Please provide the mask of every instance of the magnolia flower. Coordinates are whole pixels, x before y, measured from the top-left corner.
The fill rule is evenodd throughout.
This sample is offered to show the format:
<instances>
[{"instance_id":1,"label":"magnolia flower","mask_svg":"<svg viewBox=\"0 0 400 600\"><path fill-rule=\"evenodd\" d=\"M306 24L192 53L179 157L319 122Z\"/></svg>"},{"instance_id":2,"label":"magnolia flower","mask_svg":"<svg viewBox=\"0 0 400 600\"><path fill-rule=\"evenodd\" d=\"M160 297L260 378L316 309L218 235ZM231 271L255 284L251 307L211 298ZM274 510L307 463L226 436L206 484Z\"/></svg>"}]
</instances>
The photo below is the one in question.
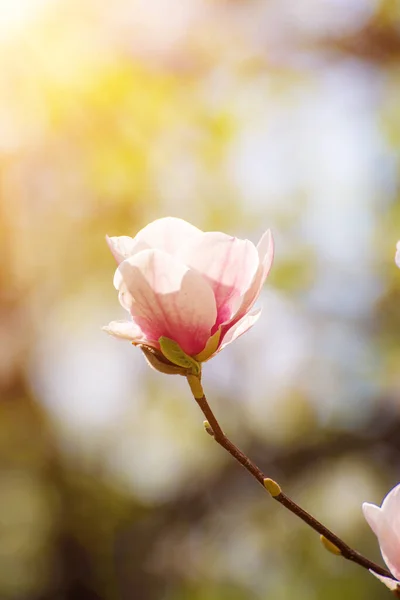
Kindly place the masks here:
<instances>
[{"instance_id":1,"label":"magnolia flower","mask_svg":"<svg viewBox=\"0 0 400 600\"><path fill-rule=\"evenodd\" d=\"M181 219L169 217L151 222L133 238L126 236L107 238L107 242L118 265L114 278L114 285L118 291L120 304L130 313L130 318L123 321L114 321L104 328L110 335L128 340L146 350L145 355L157 356L160 349L160 338L166 337L176 342L185 353L199 362L207 360L252 327L257 320L261 311L250 312L259 295L271 267L273 256L273 243L270 230L264 234L256 247L249 240L243 240L218 232L204 232Z\"/></svg>"},{"instance_id":2,"label":"magnolia flower","mask_svg":"<svg viewBox=\"0 0 400 600\"><path fill-rule=\"evenodd\" d=\"M368 503L364 503L362 507L363 512L366 519L378 539L383 559L396 580L400 580L400 483L396 487L391 490L385 498L381 507ZM392 590L400 592L400 581L396 581L387 577L383 577L373 573L376 576Z\"/></svg>"}]
</instances>

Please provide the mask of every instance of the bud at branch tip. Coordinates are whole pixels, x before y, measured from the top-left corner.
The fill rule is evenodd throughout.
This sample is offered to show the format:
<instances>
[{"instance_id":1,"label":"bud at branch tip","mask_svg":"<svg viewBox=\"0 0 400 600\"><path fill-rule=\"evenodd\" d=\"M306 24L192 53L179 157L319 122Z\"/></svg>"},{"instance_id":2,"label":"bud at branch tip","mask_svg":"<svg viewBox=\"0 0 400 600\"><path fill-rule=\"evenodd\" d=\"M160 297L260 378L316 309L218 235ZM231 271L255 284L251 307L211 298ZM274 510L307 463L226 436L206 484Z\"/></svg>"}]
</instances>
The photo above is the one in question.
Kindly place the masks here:
<instances>
[{"instance_id":1,"label":"bud at branch tip","mask_svg":"<svg viewBox=\"0 0 400 600\"><path fill-rule=\"evenodd\" d=\"M335 555L340 555L342 554L340 549L334 544L325 537L326 536L320 535L320 540L325 549L331 553Z\"/></svg>"},{"instance_id":2,"label":"bud at branch tip","mask_svg":"<svg viewBox=\"0 0 400 600\"><path fill-rule=\"evenodd\" d=\"M276 497L280 495L282 492L280 487L278 483L273 480L269 478L265 478L263 483L265 487L272 497Z\"/></svg>"}]
</instances>

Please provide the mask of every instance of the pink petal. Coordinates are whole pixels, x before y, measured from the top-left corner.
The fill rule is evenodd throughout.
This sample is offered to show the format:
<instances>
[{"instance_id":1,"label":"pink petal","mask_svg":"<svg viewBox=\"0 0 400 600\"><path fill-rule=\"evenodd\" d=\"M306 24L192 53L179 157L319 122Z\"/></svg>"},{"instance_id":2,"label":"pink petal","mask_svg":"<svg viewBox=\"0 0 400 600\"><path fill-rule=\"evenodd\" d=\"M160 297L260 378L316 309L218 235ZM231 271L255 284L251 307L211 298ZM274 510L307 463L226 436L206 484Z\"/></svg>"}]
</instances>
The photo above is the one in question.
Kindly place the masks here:
<instances>
[{"instance_id":1,"label":"pink petal","mask_svg":"<svg viewBox=\"0 0 400 600\"><path fill-rule=\"evenodd\" d=\"M400 484L396 485L386 496L383 501L381 508L384 512L387 518L391 520L391 523L398 515L400 518Z\"/></svg>"},{"instance_id":2,"label":"pink petal","mask_svg":"<svg viewBox=\"0 0 400 600\"><path fill-rule=\"evenodd\" d=\"M267 230L263 235L258 244L257 249L259 261L259 265L257 271L254 276L250 286L243 296L240 304L236 312L230 321L223 325L223 329L222 338L224 338L227 331L245 315L249 312L259 296L263 285L268 275L273 262L274 248L273 239L270 230Z\"/></svg>"},{"instance_id":3,"label":"pink petal","mask_svg":"<svg viewBox=\"0 0 400 600\"><path fill-rule=\"evenodd\" d=\"M218 314L216 322L216 328L222 323L230 319L234 302L247 291L257 270L259 262L257 251L253 243L247 240L243 240L217 232L204 233L189 244L181 247L180 257L183 262L203 275L214 291Z\"/></svg>"},{"instance_id":4,"label":"pink petal","mask_svg":"<svg viewBox=\"0 0 400 600\"><path fill-rule=\"evenodd\" d=\"M395 260L396 264L400 269L400 241L398 241L396 245L396 249Z\"/></svg>"},{"instance_id":5,"label":"pink petal","mask_svg":"<svg viewBox=\"0 0 400 600\"><path fill-rule=\"evenodd\" d=\"M228 330L228 332L226 333L222 343L218 350L219 351L226 347L226 346L234 341L250 329L257 321L261 313L261 309L253 312L246 315Z\"/></svg>"},{"instance_id":6,"label":"pink petal","mask_svg":"<svg viewBox=\"0 0 400 600\"><path fill-rule=\"evenodd\" d=\"M270 230L267 230L261 238L257 246L257 250L259 258L259 268L256 276L255 276L250 289L245 297L240 310L240 314L245 314L252 308L258 297L268 275L272 265L274 253L274 247L272 235Z\"/></svg>"},{"instance_id":7,"label":"pink petal","mask_svg":"<svg viewBox=\"0 0 400 600\"><path fill-rule=\"evenodd\" d=\"M106 241L114 257L118 264L133 254L134 243L134 239L128 236L116 236L112 237L106 236Z\"/></svg>"},{"instance_id":8,"label":"pink petal","mask_svg":"<svg viewBox=\"0 0 400 600\"><path fill-rule=\"evenodd\" d=\"M389 523L396 535L399 540L399 549L400 547L400 484L398 484L388 493L384 500L382 504L382 511L384 512L386 519Z\"/></svg>"},{"instance_id":9,"label":"pink petal","mask_svg":"<svg viewBox=\"0 0 400 600\"><path fill-rule=\"evenodd\" d=\"M364 502L362 506L362 510L365 518L373 531L378 538L381 531L384 518L381 508L375 505L370 503Z\"/></svg>"},{"instance_id":10,"label":"pink petal","mask_svg":"<svg viewBox=\"0 0 400 600\"><path fill-rule=\"evenodd\" d=\"M400 541L394 531L383 510L377 506L369 503L364 503L362 506L363 514L371 528L377 537L380 547L382 556L386 564L395 577L400 579Z\"/></svg>"},{"instance_id":11,"label":"pink petal","mask_svg":"<svg viewBox=\"0 0 400 600\"><path fill-rule=\"evenodd\" d=\"M143 343L146 339L142 331L139 326L132 321L126 321L114 321L110 322L108 326L104 326L102 329L111 335L117 338L122 339L128 340L137 343Z\"/></svg>"},{"instance_id":12,"label":"pink petal","mask_svg":"<svg viewBox=\"0 0 400 600\"><path fill-rule=\"evenodd\" d=\"M271 231L267 230L263 235L257 245L257 250L259 255L260 263L263 268L263 282L264 282L269 272L272 265L274 254L274 245Z\"/></svg>"},{"instance_id":13,"label":"pink petal","mask_svg":"<svg viewBox=\"0 0 400 600\"><path fill-rule=\"evenodd\" d=\"M202 276L168 254L157 250L143 250L121 263L114 278L114 283L119 291L121 304L129 310L134 320L144 332L148 340L157 341L162 335L175 340L187 354L194 355L200 352L206 344L215 321L217 312L213 291Z\"/></svg>"}]
</instances>

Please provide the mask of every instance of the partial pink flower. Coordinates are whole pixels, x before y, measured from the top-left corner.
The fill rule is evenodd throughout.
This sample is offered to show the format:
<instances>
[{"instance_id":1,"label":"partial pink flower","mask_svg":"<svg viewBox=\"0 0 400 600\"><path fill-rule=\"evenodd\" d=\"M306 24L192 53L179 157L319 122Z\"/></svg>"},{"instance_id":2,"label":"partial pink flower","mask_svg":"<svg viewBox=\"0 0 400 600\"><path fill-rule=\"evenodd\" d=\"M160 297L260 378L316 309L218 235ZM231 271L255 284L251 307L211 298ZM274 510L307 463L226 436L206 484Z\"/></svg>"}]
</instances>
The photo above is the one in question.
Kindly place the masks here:
<instances>
[{"instance_id":1,"label":"partial pink flower","mask_svg":"<svg viewBox=\"0 0 400 600\"><path fill-rule=\"evenodd\" d=\"M258 319L260 311L250 312L259 295L271 267L273 258L273 241L269 229L262 237L256 248L252 242L235 238L219 232L204 232L181 219L169 217L151 222L133 238L126 236L107 238L107 243L118 264L114 279L114 284L119 293L120 304L131 314L129 320L112 322L104 329L113 336L129 340L134 344L159 349L159 340L163 335L177 342L184 352L200 361L208 359L248 330Z\"/></svg>"},{"instance_id":2,"label":"partial pink flower","mask_svg":"<svg viewBox=\"0 0 400 600\"><path fill-rule=\"evenodd\" d=\"M400 241L398 241L396 245L395 261L397 266L400 268Z\"/></svg>"},{"instance_id":3,"label":"partial pink flower","mask_svg":"<svg viewBox=\"0 0 400 600\"><path fill-rule=\"evenodd\" d=\"M362 508L365 518L378 539L382 556L387 566L397 581L392 580L386 577L381 577L374 573L379 579L393 591L400 588L400 547L400 484L399 484L389 492L385 498L381 507L368 503L363 503Z\"/></svg>"}]
</instances>

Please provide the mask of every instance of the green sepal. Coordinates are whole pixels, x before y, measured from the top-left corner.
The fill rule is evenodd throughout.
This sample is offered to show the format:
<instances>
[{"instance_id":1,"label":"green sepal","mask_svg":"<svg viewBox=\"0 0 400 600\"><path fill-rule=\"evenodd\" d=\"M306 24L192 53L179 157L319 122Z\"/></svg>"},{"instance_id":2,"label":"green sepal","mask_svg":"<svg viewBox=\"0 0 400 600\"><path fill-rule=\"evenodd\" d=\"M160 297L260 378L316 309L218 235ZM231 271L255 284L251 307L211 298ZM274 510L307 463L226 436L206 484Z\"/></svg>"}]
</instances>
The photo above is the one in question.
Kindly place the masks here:
<instances>
[{"instance_id":1,"label":"green sepal","mask_svg":"<svg viewBox=\"0 0 400 600\"><path fill-rule=\"evenodd\" d=\"M194 375L199 376L201 373L201 365L194 359L183 351L180 347L178 343L164 336L159 338L160 349L163 355L172 363L189 371Z\"/></svg>"},{"instance_id":2,"label":"green sepal","mask_svg":"<svg viewBox=\"0 0 400 600\"><path fill-rule=\"evenodd\" d=\"M216 352L218 348L221 336L221 326L213 335L213 336L209 338L205 347L201 352L196 355L195 354L195 358L199 363L209 360Z\"/></svg>"}]
</instances>

